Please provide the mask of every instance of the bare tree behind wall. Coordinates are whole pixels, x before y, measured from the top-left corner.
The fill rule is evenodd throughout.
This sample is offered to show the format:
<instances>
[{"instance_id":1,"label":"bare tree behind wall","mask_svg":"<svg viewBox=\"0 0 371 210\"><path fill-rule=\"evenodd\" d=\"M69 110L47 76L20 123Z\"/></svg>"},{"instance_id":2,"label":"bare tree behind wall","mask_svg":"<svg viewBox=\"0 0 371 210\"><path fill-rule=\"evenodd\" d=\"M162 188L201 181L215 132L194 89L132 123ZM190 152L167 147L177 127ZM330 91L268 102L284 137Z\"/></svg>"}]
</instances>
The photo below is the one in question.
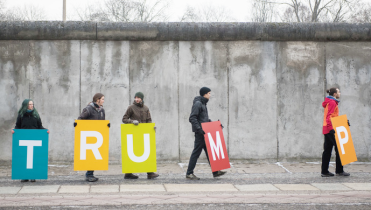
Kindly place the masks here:
<instances>
[{"instance_id":1,"label":"bare tree behind wall","mask_svg":"<svg viewBox=\"0 0 371 210\"><path fill-rule=\"evenodd\" d=\"M252 6L252 21L255 22L273 22L273 19L275 11L274 9L275 5L268 0L254 0Z\"/></svg>"},{"instance_id":2,"label":"bare tree behind wall","mask_svg":"<svg viewBox=\"0 0 371 210\"><path fill-rule=\"evenodd\" d=\"M220 6L208 5L204 5L204 6L197 8L189 6L187 7L185 12L183 14L179 19L180 22L230 22L235 21L235 20L232 16L230 11L224 7Z\"/></svg>"},{"instance_id":3,"label":"bare tree behind wall","mask_svg":"<svg viewBox=\"0 0 371 210\"><path fill-rule=\"evenodd\" d=\"M0 0L0 16L1 20L14 21L34 21L45 20L46 18L46 12L41 8L35 5L25 5L18 7L7 8L6 5L6 1L2 0Z\"/></svg>"},{"instance_id":4,"label":"bare tree behind wall","mask_svg":"<svg viewBox=\"0 0 371 210\"><path fill-rule=\"evenodd\" d=\"M354 6L360 0L271 0L270 2L280 6L284 12L280 14L282 22L343 22L347 20L350 16Z\"/></svg>"},{"instance_id":5,"label":"bare tree behind wall","mask_svg":"<svg viewBox=\"0 0 371 210\"><path fill-rule=\"evenodd\" d=\"M85 9L81 11L77 11L78 16L81 20L100 21L127 22L153 22L157 21L159 22L168 20L167 9L169 5L168 0L156 0L152 1L146 0L105 0L98 3L88 5Z\"/></svg>"},{"instance_id":6,"label":"bare tree behind wall","mask_svg":"<svg viewBox=\"0 0 371 210\"><path fill-rule=\"evenodd\" d=\"M356 5L352 14L348 22L355 23L371 23L371 3L360 2L360 3Z\"/></svg>"}]
</instances>

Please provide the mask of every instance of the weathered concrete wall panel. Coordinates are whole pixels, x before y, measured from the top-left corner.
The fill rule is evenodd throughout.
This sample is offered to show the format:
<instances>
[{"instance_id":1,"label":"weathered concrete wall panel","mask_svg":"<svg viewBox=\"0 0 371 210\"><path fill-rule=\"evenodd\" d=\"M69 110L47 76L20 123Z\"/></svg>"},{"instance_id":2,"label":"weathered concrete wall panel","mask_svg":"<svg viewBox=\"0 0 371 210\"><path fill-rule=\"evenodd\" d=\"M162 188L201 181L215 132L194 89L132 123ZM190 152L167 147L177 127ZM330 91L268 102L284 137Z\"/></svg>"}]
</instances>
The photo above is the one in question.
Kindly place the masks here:
<instances>
[{"instance_id":1,"label":"weathered concrete wall panel","mask_svg":"<svg viewBox=\"0 0 371 210\"><path fill-rule=\"evenodd\" d=\"M133 103L135 93L141 91L144 95L144 103L148 106L151 113L152 120L156 125L157 129L156 134L157 160L178 160L179 156L178 127L178 86L177 82L178 76L178 49L179 47L177 42L130 42L130 96L124 106L123 115L127 107Z\"/></svg>"},{"instance_id":2,"label":"weathered concrete wall panel","mask_svg":"<svg viewBox=\"0 0 371 210\"><path fill-rule=\"evenodd\" d=\"M49 140L49 157L51 161L73 161L74 135L73 119L78 115L79 111L77 108L79 106L80 76L80 41L30 41L29 77L30 83L30 98L34 99L35 106L38 110L44 127L50 129Z\"/></svg>"},{"instance_id":3,"label":"weathered concrete wall panel","mask_svg":"<svg viewBox=\"0 0 371 210\"><path fill-rule=\"evenodd\" d=\"M326 65L327 81L327 89L334 87L340 88L341 96L339 106L340 115L346 114L350 122L353 141L356 150L357 158L370 159L371 155L371 71L371 43L326 43L326 55L327 61Z\"/></svg>"},{"instance_id":4,"label":"weathered concrete wall panel","mask_svg":"<svg viewBox=\"0 0 371 210\"><path fill-rule=\"evenodd\" d=\"M29 41L0 41L0 96L3 100L0 100L0 105L2 109L0 113L0 161L10 161L11 159L12 138L11 129L14 128L18 114L17 113L24 99L29 98L29 83L28 79L29 59L30 46Z\"/></svg>"},{"instance_id":5,"label":"weathered concrete wall panel","mask_svg":"<svg viewBox=\"0 0 371 210\"><path fill-rule=\"evenodd\" d=\"M312 42L282 42L279 47L278 56L277 81L278 85L277 90L277 97L278 103L277 107L278 117L277 123L278 135L279 149L278 153L279 159L302 158L320 158L323 150L323 137L322 133L323 113L323 109L321 105L323 101L325 70L325 63L324 45Z\"/></svg>"},{"instance_id":6,"label":"weathered concrete wall panel","mask_svg":"<svg viewBox=\"0 0 371 210\"><path fill-rule=\"evenodd\" d=\"M219 119L223 125L228 125L228 85L227 62L227 54L228 42L208 42L179 42L179 108L180 148L180 158L183 159L188 160L192 152L194 144L194 134L190 123L189 122L189 117L195 96L199 96L199 89L204 86L211 88L211 98L207 105L210 119L214 121ZM226 129L224 129L224 136L227 146L228 144L228 133ZM201 157L206 160L206 156L202 153Z\"/></svg>"},{"instance_id":7,"label":"weathered concrete wall panel","mask_svg":"<svg viewBox=\"0 0 371 210\"><path fill-rule=\"evenodd\" d=\"M110 41L106 42L100 41L81 41L81 110L86 107L89 102L91 102L95 93L101 93L105 95L105 100L104 107L106 115L106 120L110 120L111 125L110 132L110 140L109 144L110 154L110 162L121 162L121 131L122 117L125 111L129 96L129 42L125 41Z\"/></svg>"},{"instance_id":8,"label":"weathered concrete wall panel","mask_svg":"<svg viewBox=\"0 0 371 210\"><path fill-rule=\"evenodd\" d=\"M229 152L230 158L235 159L273 159L277 158L277 140L276 121L277 111L276 113L277 102L276 61L276 44L272 42L229 42L230 71L229 80L229 143L230 147Z\"/></svg>"}]
</instances>

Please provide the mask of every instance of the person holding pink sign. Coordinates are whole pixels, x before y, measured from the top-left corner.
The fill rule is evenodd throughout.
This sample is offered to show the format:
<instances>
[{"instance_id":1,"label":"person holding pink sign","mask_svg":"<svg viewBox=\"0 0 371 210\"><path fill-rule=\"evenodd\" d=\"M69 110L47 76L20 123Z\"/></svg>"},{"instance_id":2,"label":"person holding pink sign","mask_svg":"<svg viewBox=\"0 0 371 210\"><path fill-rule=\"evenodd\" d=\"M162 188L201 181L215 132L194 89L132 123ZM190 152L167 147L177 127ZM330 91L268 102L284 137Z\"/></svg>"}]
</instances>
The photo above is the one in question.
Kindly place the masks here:
<instances>
[{"instance_id":1,"label":"person holding pink sign","mask_svg":"<svg viewBox=\"0 0 371 210\"><path fill-rule=\"evenodd\" d=\"M342 163L341 162L338 150L336 145L335 132L331 122L330 118L335 117L339 115L338 103L341 102L337 99L339 99L341 94L339 88L332 88L326 91L330 95L326 97L326 98L322 105L324 109L323 132L325 137L324 144L324 150L322 156L321 177L331 177L335 175L329 171L329 164L333 147L335 147L336 157L336 174L340 176L350 176L350 173L344 172ZM348 123L349 125L349 120Z\"/></svg>"},{"instance_id":2,"label":"person holding pink sign","mask_svg":"<svg viewBox=\"0 0 371 210\"><path fill-rule=\"evenodd\" d=\"M34 103L32 99L25 99L22 103L22 105L18 112L18 115L15 127L14 129L47 129L42 126L42 124L41 119L39 114L35 107L34 108ZM27 182L30 180L26 179L22 179L21 182ZM31 182L35 182L35 179L31 179ZM12 134L14 134L14 130L12 130ZM49 130L47 132L49 135Z\"/></svg>"},{"instance_id":3,"label":"person holding pink sign","mask_svg":"<svg viewBox=\"0 0 371 210\"><path fill-rule=\"evenodd\" d=\"M207 107L206 105L209 100L211 96L211 89L207 87L202 87L199 92L200 92L200 96L196 96L194 99L191 113L188 121L192 124L192 130L195 134L194 148L190 158L186 175L186 179L195 180L201 179L194 174L194 169L196 166L197 161L203 149L205 151L208 162L210 163L208 155L204 136L205 134L201 126L201 123L206 122L211 122L211 120L209 119ZM217 171L212 173L214 178L219 177L227 173L223 171Z\"/></svg>"}]
</instances>

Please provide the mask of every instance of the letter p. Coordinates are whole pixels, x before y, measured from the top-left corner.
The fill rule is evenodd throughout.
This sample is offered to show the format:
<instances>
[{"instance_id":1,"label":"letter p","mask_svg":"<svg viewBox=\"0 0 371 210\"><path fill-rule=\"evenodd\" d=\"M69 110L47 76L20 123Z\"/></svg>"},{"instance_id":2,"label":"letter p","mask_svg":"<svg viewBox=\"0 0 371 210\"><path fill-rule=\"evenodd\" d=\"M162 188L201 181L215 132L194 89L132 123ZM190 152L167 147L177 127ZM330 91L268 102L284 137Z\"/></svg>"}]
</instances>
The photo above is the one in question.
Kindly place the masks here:
<instances>
[{"instance_id":1,"label":"letter p","mask_svg":"<svg viewBox=\"0 0 371 210\"><path fill-rule=\"evenodd\" d=\"M344 146L342 146L348 142L348 134L347 130L344 126L340 126L336 128L337 135L339 140L340 145L342 154L345 154ZM341 136L341 132L344 132L345 135L343 139Z\"/></svg>"}]
</instances>

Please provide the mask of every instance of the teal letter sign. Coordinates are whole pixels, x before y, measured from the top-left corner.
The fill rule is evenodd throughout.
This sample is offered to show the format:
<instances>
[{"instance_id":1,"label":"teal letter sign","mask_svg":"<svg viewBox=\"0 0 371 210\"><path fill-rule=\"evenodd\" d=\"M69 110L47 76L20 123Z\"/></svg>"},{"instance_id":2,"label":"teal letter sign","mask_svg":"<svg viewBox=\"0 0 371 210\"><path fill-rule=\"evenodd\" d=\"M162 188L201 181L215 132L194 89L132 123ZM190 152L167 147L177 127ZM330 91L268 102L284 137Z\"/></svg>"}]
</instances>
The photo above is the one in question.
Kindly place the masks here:
<instances>
[{"instance_id":1,"label":"teal letter sign","mask_svg":"<svg viewBox=\"0 0 371 210\"><path fill-rule=\"evenodd\" d=\"M12 148L12 179L47 179L48 173L48 134L46 129L14 129Z\"/></svg>"}]
</instances>

